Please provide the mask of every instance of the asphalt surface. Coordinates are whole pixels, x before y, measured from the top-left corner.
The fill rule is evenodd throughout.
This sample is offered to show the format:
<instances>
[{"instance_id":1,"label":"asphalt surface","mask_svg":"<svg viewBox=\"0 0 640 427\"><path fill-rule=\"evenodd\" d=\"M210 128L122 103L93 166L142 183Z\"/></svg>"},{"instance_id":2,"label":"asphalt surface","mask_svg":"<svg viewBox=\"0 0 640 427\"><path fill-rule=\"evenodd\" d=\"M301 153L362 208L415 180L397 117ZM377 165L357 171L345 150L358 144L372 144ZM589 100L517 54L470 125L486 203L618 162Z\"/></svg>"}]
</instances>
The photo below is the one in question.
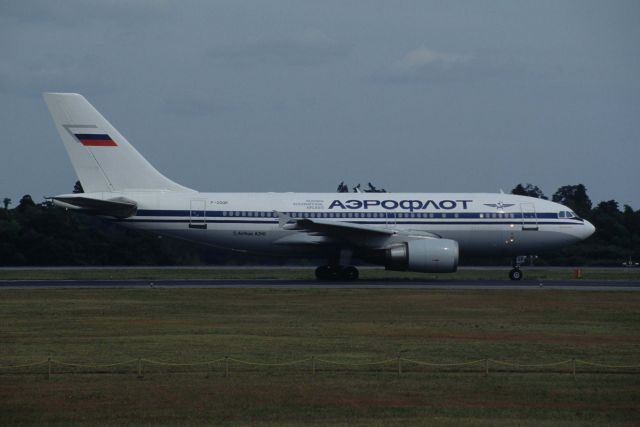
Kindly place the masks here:
<instances>
[{"instance_id":1,"label":"asphalt surface","mask_svg":"<svg viewBox=\"0 0 640 427\"><path fill-rule=\"evenodd\" d=\"M82 288L167 288L171 289L184 288L214 288L225 289L232 288L255 289L450 289L466 289L487 290L504 289L537 290L542 289L565 290L604 291L640 291L640 281L572 280L568 281L556 280L542 281L524 280L520 281L500 280L478 280L456 281L452 280L432 281L403 281L377 280L346 282L325 282L310 280L246 280L242 279L228 280L219 280L0 280L0 289L59 289Z\"/></svg>"}]
</instances>

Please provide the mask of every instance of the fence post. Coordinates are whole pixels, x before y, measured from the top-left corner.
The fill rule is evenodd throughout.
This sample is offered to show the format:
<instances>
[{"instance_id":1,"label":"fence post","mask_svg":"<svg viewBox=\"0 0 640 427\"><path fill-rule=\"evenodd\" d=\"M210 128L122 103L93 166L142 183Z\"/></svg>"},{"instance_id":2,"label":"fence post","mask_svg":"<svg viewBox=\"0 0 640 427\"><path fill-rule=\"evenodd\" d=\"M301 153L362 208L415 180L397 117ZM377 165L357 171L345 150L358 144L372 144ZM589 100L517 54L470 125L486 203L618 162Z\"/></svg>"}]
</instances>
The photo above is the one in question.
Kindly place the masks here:
<instances>
[{"instance_id":1,"label":"fence post","mask_svg":"<svg viewBox=\"0 0 640 427\"><path fill-rule=\"evenodd\" d=\"M48 361L48 367L47 380L50 380L51 378L51 374L52 366L51 359L49 356Z\"/></svg>"},{"instance_id":2,"label":"fence post","mask_svg":"<svg viewBox=\"0 0 640 427\"><path fill-rule=\"evenodd\" d=\"M316 373L316 369L315 356L312 356L311 361L312 359L312 375L314 375L314 377Z\"/></svg>"},{"instance_id":3,"label":"fence post","mask_svg":"<svg viewBox=\"0 0 640 427\"><path fill-rule=\"evenodd\" d=\"M137 369L137 377L138 379L142 379L143 378L142 371L142 359L140 358L138 358Z\"/></svg>"},{"instance_id":4,"label":"fence post","mask_svg":"<svg viewBox=\"0 0 640 427\"><path fill-rule=\"evenodd\" d=\"M572 358L572 371L573 377L575 380L576 376L576 362L575 358Z\"/></svg>"},{"instance_id":5,"label":"fence post","mask_svg":"<svg viewBox=\"0 0 640 427\"><path fill-rule=\"evenodd\" d=\"M227 356L225 356L225 377L228 377L229 375L229 357Z\"/></svg>"},{"instance_id":6,"label":"fence post","mask_svg":"<svg viewBox=\"0 0 640 427\"><path fill-rule=\"evenodd\" d=\"M489 360L487 357L485 360L485 376L488 376L489 372Z\"/></svg>"}]
</instances>

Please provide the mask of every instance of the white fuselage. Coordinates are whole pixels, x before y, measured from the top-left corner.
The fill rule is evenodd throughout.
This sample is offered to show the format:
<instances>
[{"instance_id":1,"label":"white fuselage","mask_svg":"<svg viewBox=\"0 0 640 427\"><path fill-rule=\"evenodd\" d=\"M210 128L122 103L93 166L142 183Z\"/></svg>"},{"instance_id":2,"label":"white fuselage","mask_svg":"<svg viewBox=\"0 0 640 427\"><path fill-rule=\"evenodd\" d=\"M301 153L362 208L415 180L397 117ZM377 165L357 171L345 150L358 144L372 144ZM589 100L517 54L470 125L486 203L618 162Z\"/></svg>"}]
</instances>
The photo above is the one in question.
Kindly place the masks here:
<instances>
[{"instance_id":1,"label":"white fuselage","mask_svg":"<svg viewBox=\"0 0 640 427\"><path fill-rule=\"evenodd\" d=\"M564 246L585 239L594 232L594 227L562 205L545 200L505 194L329 193L201 193L180 185L160 173L79 93L45 93L44 97L58 132L85 193L55 196L51 199L56 205L100 216L130 227L232 250L282 256L322 256L328 258L328 264L317 268L316 277L322 280L341 278L354 281L358 276L357 269L350 264L353 257L384 266L389 269L428 272L452 272L456 270L460 255L526 255ZM510 275L514 281L523 277L516 264Z\"/></svg>"},{"instance_id":2,"label":"white fuselage","mask_svg":"<svg viewBox=\"0 0 640 427\"><path fill-rule=\"evenodd\" d=\"M195 192L179 193L167 191L126 191L87 194L88 197L106 199L121 197L137 201L138 209L135 216L117 221L125 226L232 250L255 253L292 256L313 254L322 256L332 244L331 239L325 236L289 230L281 226L278 216L283 215L296 219L306 218L379 227L396 231L404 235L427 233L443 238L457 241L462 255L511 255L536 253L572 244L584 239L593 233L594 228L589 222L569 214L570 210L559 204L545 200L508 194L462 193L208 193ZM370 239L362 244L369 248L387 246L394 243L394 235L374 241Z\"/></svg>"}]
</instances>

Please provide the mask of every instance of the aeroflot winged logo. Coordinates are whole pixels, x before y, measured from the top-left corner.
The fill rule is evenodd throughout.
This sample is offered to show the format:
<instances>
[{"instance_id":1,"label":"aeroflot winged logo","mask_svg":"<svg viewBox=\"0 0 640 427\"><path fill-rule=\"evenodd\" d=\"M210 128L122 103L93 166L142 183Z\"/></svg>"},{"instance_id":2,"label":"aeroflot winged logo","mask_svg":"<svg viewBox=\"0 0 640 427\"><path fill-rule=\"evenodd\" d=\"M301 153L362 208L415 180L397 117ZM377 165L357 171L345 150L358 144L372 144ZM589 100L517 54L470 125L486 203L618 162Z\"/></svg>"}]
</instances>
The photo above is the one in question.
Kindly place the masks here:
<instances>
[{"instance_id":1,"label":"aeroflot winged logo","mask_svg":"<svg viewBox=\"0 0 640 427\"><path fill-rule=\"evenodd\" d=\"M515 205L513 204L504 204L501 202L497 202L499 203L491 204L484 204L485 206L497 208L499 210L513 206Z\"/></svg>"}]
</instances>

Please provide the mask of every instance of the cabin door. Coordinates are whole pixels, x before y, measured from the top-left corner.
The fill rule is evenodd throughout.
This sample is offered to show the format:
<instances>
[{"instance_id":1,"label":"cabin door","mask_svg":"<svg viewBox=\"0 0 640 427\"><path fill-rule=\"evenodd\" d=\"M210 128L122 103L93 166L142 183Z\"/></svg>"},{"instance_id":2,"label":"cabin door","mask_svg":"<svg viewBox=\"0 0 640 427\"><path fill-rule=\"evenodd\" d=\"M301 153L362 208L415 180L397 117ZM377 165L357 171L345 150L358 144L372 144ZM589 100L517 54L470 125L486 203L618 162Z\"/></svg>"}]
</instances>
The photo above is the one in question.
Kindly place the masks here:
<instances>
[{"instance_id":1,"label":"cabin door","mask_svg":"<svg viewBox=\"0 0 640 427\"><path fill-rule=\"evenodd\" d=\"M206 201L201 199L197 200L190 200L190 211L189 228L207 229L206 218Z\"/></svg>"},{"instance_id":2,"label":"cabin door","mask_svg":"<svg viewBox=\"0 0 640 427\"><path fill-rule=\"evenodd\" d=\"M535 209L535 205L532 203L521 203L522 221L522 230L531 230L535 231L539 230L537 214Z\"/></svg>"}]
</instances>

